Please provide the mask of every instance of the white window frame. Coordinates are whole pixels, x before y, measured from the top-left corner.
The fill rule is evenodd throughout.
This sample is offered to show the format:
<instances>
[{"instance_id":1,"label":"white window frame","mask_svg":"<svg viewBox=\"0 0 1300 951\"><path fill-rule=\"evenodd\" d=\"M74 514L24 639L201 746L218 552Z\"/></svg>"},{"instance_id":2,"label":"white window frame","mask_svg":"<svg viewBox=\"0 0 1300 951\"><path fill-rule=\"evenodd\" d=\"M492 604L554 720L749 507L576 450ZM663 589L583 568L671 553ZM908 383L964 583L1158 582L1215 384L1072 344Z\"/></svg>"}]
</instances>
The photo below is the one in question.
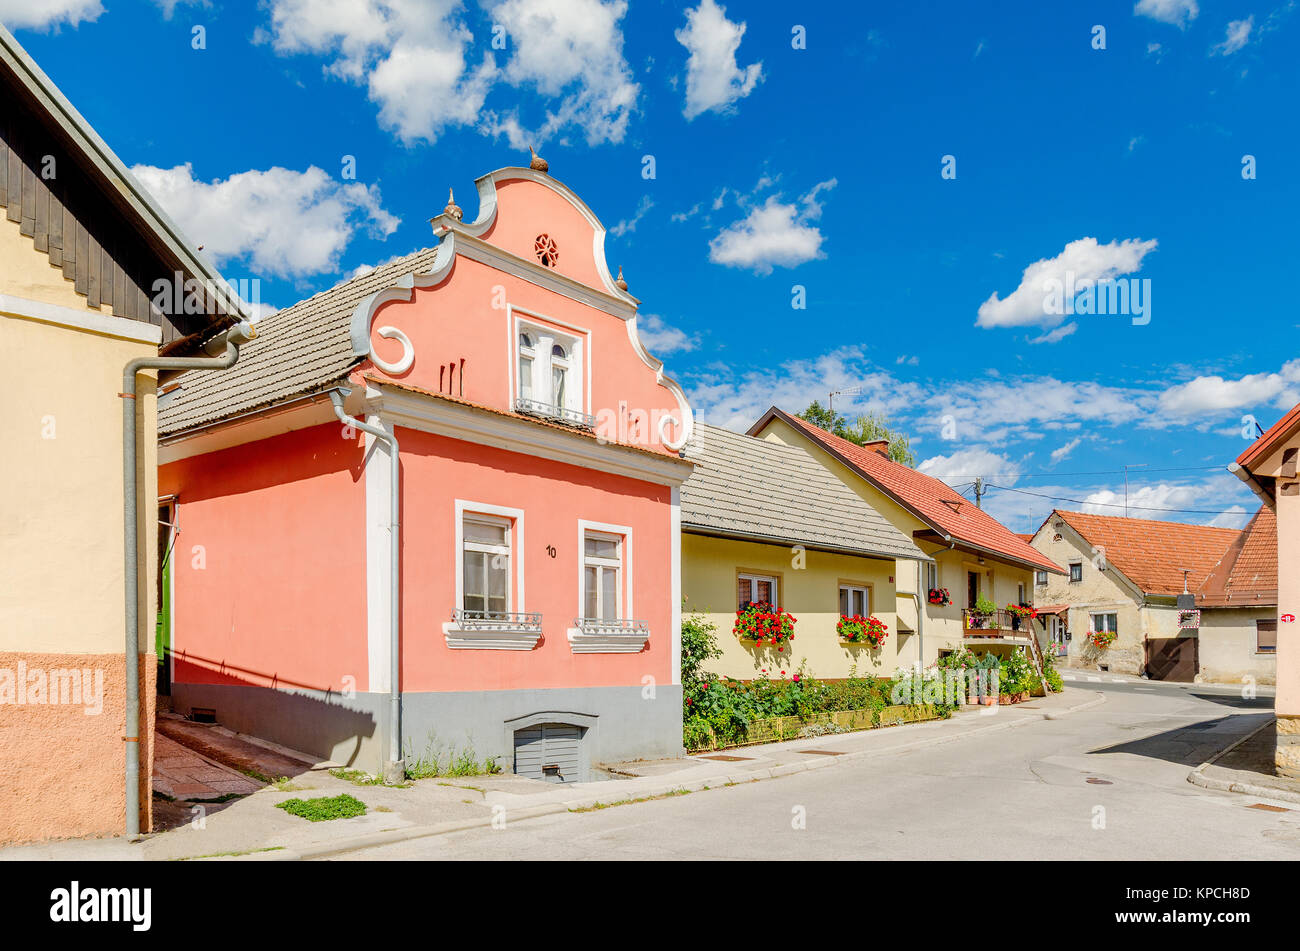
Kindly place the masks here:
<instances>
[{"instance_id":1,"label":"white window frame","mask_svg":"<svg viewBox=\"0 0 1300 951\"><path fill-rule=\"evenodd\" d=\"M1068 580L1069 578L1069 583L1081 583L1083 579L1083 566L1082 562L1071 562L1068 567L1069 571ZM1079 568L1079 576L1077 581L1074 576L1074 569Z\"/></svg>"},{"instance_id":2,"label":"white window frame","mask_svg":"<svg viewBox=\"0 0 1300 951\"><path fill-rule=\"evenodd\" d=\"M508 304L508 328L510 332L508 352L509 379L508 405L514 406L514 398L527 398L546 405L552 405L552 348L558 343L568 352L565 403L561 408L590 415L591 387L590 330ZM523 397L520 381L520 335L527 333L533 341L532 370L532 397Z\"/></svg>"},{"instance_id":3,"label":"white window frame","mask_svg":"<svg viewBox=\"0 0 1300 951\"><path fill-rule=\"evenodd\" d=\"M1021 604L1026 603L1026 587L1024 583L1017 583L1017 604Z\"/></svg>"},{"instance_id":4,"label":"white window frame","mask_svg":"<svg viewBox=\"0 0 1300 951\"><path fill-rule=\"evenodd\" d=\"M937 561L931 561L926 563L926 592L928 596L928 590L938 590L941 586L939 565Z\"/></svg>"},{"instance_id":5,"label":"white window frame","mask_svg":"<svg viewBox=\"0 0 1300 951\"><path fill-rule=\"evenodd\" d=\"M463 554L465 549L464 526L466 518L473 520L477 517L481 521L507 521L510 527L508 537L510 541L511 577L508 587L507 612L526 612L525 602L524 513L521 509L457 499L455 503L455 606L458 610L464 606L464 573Z\"/></svg>"},{"instance_id":6,"label":"white window frame","mask_svg":"<svg viewBox=\"0 0 1300 951\"><path fill-rule=\"evenodd\" d=\"M513 540L514 536L512 520L499 516L482 514L475 512L467 512L461 517L462 543L459 551L462 568L462 589L458 606L465 610L470 610L465 605L464 580L464 560L466 552L473 552L487 555L492 557L503 556L507 559L506 568L505 603L504 613L511 613L513 600L512 591L514 561ZM498 545L464 540L465 525L474 524L504 529L505 545ZM484 614L490 614L487 578L485 574L484 601Z\"/></svg>"},{"instance_id":7,"label":"white window frame","mask_svg":"<svg viewBox=\"0 0 1300 951\"><path fill-rule=\"evenodd\" d=\"M755 581L767 581L771 583L774 596L771 603L774 608L779 608L781 595L779 585L780 580L778 577L742 571L737 574L737 581L744 580L750 580L751 603L755 600L752 596L755 592Z\"/></svg>"},{"instance_id":8,"label":"white window frame","mask_svg":"<svg viewBox=\"0 0 1300 951\"><path fill-rule=\"evenodd\" d=\"M1043 587L1047 585L1048 581L1048 571L1039 570L1035 572L1035 586Z\"/></svg>"},{"instance_id":9,"label":"white window frame","mask_svg":"<svg viewBox=\"0 0 1300 951\"><path fill-rule=\"evenodd\" d=\"M1111 611L1089 613L1090 630L1097 632L1101 632L1118 633L1118 613ZM1114 627L1098 626L1096 620L1100 618L1114 618Z\"/></svg>"},{"instance_id":10,"label":"white window frame","mask_svg":"<svg viewBox=\"0 0 1300 951\"><path fill-rule=\"evenodd\" d=\"M868 617L872 616L871 593L871 587L862 584L840 583L838 587L839 594L843 594L845 591L849 591L849 603L851 609L852 603L852 594L856 592L862 593L865 610L863 616Z\"/></svg>"},{"instance_id":11,"label":"white window frame","mask_svg":"<svg viewBox=\"0 0 1300 951\"><path fill-rule=\"evenodd\" d=\"M616 616L620 619L634 618L632 559L632 545L633 531L631 527L580 519L577 532L577 562L578 568L577 589L577 611L575 616L579 618L585 617L585 570L586 564L585 541L588 534L616 538L619 542L620 575L618 588L619 612Z\"/></svg>"}]
</instances>

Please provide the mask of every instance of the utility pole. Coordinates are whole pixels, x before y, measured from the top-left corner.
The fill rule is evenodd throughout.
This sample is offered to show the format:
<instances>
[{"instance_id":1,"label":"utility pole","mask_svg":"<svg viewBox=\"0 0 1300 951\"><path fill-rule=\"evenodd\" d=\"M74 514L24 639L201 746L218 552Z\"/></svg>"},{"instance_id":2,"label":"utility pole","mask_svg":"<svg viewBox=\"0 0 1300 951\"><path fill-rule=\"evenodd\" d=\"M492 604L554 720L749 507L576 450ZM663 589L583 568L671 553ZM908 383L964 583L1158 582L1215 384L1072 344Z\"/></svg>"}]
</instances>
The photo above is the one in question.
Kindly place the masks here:
<instances>
[{"instance_id":1,"label":"utility pole","mask_svg":"<svg viewBox=\"0 0 1300 951\"><path fill-rule=\"evenodd\" d=\"M977 508L982 508L981 500L982 496L985 492L985 486L982 477L977 476L974 485L974 497Z\"/></svg>"}]
</instances>

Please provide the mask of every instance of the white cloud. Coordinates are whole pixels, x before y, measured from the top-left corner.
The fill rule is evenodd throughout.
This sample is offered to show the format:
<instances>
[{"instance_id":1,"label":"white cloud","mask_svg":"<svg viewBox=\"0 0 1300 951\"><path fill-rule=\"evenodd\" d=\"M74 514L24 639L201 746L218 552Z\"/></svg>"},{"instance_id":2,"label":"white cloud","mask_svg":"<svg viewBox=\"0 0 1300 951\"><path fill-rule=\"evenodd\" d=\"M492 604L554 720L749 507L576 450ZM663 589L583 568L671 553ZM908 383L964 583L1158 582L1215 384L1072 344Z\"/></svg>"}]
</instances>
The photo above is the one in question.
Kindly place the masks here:
<instances>
[{"instance_id":1,"label":"white cloud","mask_svg":"<svg viewBox=\"0 0 1300 951\"><path fill-rule=\"evenodd\" d=\"M1144 257L1158 246L1155 240L1128 239L1101 245L1095 237L1086 237L1068 243L1060 254L1050 259L1041 259L1025 268L1020 285L1004 299L995 292L979 307L976 325L982 327L1038 326L1049 330L1063 324L1067 314L1054 312L1047 299L1054 284L1081 290L1091 286L1098 280L1110 279L1138 271ZM1054 342L1045 336L1038 342Z\"/></svg>"},{"instance_id":2,"label":"white cloud","mask_svg":"<svg viewBox=\"0 0 1300 951\"><path fill-rule=\"evenodd\" d=\"M195 179L190 163L169 169L137 164L131 171L180 225L190 240L202 245L217 264L237 259L246 261L252 270L265 275L297 277L335 270L339 256L360 227L385 238L395 230L400 221L381 207L379 188L358 183L341 183L314 165L301 173L280 167L247 171L210 182Z\"/></svg>"},{"instance_id":3,"label":"white cloud","mask_svg":"<svg viewBox=\"0 0 1300 951\"><path fill-rule=\"evenodd\" d=\"M172 19L177 8L191 5L206 8L211 8L211 0L154 0L155 4L159 7L163 14L164 19L168 20Z\"/></svg>"},{"instance_id":4,"label":"white cloud","mask_svg":"<svg viewBox=\"0 0 1300 951\"><path fill-rule=\"evenodd\" d=\"M980 447L972 447L954 451L947 455L938 455L927 458L917 467L919 471L952 486L973 482L977 476L1002 484L1013 485L1018 481L1021 470L1019 464L1002 454Z\"/></svg>"},{"instance_id":5,"label":"white cloud","mask_svg":"<svg viewBox=\"0 0 1300 951\"><path fill-rule=\"evenodd\" d=\"M1051 463L1057 463L1069 457L1072 453L1081 443L1081 438L1076 438L1053 450L1050 454Z\"/></svg>"},{"instance_id":6,"label":"white cloud","mask_svg":"<svg viewBox=\"0 0 1300 951\"><path fill-rule=\"evenodd\" d=\"M762 77L762 63L757 62L741 68L737 62L736 55L746 29L746 23L726 20L725 10L712 0L702 0L699 6L686 12L687 26L674 32L678 42L688 50L685 109L684 114L688 121L707 111L724 111L736 101L749 95Z\"/></svg>"},{"instance_id":7,"label":"white cloud","mask_svg":"<svg viewBox=\"0 0 1300 951\"><path fill-rule=\"evenodd\" d=\"M1029 344L1049 344L1058 342L1076 332L1078 328L1077 323L1071 322L1027 340Z\"/></svg>"},{"instance_id":8,"label":"white cloud","mask_svg":"<svg viewBox=\"0 0 1300 951\"><path fill-rule=\"evenodd\" d=\"M247 308L250 314L251 321L255 324L259 322L265 318L278 312L280 308L270 304L261 301L248 303Z\"/></svg>"},{"instance_id":9,"label":"white cloud","mask_svg":"<svg viewBox=\"0 0 1300 951\"><path fill-rule=\"evenodd\" d=\"M1286 409L1300 401L1300 357L1284 363L1278 372L1248 374L1234 379L1227 379L1219 375L1199 376L1186 383L1171 386L1160 395L1158 406L1160 413L1179 422L1195 416L1221 414L1246 408L1271 405Z\"/></svg>"},{"instance_id":10,"label":"white cloud","mask_svg":"<svg viewBox=\"0 0 1300 951\"><path fill-rule=\"evenodd\" d=\"M1254 24L1254 16L1252 15L1245 20L1236 20L1229 23L1225 32L1225 39L1211 48L1210 56L1218 55L1228 56L1242 49L1249 41Z\"/></svg>"},{"instance_id":11,"label":"white cloud","mask_svg":"<svg viewBox=\"0 0 1300 951\"><path fill-rule=\"evenodd\" d=\"M1226 527L1239 529L1243 528L1252 513L1248 513L1245 507L1238 505L1232 505L1222 513L1211 518L1205 525L1217 527Z\"/></svg>"},{"instance_id":12,"label":"white cloud","mask_svg":"<svg viewBox=\"0 0 1300 951\"><path fill-rule=\"evenodd\" d=\"M631 218L621 220L610 229L610 233L616 237L636 230L637 225L654 206L654 201L647 196L643 196L639 202L636 210Z\"/></svg>"},{"instance_id":13,"label":"white cloud","mask_svg":"<svg viewBox=\"0 0 1300 951\"><path fill-rule=\"evenodd\" d=\"M379 122L408 144L422 139L432 143L446 127L476 123L497 69L488 50L475 66L468 59L474 38L468 28L454 17L460 5L458 0L272 0L269 39L275 51L282 54L310 53L331 58L325 72L366 87L369 98L379 106Z\"/></svg>"},{"instance_id":14,"label":"white cloud","mask_svg":"<svg viewBox=\"0 0 1300 951\"><path fill-rule=\"evenodd\" d=\"M660 358L673 353L691 352L699 346L698 337L686 333L679 328L670 325L657 315L645 314L637 317L637 329L639 338L646 349L653 355Z\"/></svg>"},{"instance_id":15,"label":"white cloud","mask_svg":"<svg viewBox=\"0 0 1300 951\"><path fill-rule=\"evenodd\" d=\"M557 103L540 125L529 133L516 112L489 119L489 124L516 148L526 147L530 140L545 141L569 125L583 130L588 145L622 141L640 90L623 55L623 37L620 24L628 8L625 0L506 0L491 9L492 20L506 28L512 52L501 77L516 88L530 86Z\"/></svg>"},{"instance_id":16,"label":"white cloud","mask_svg":"<svg viewBox=\"0 0 1300 951\"><path fill-rule=\"evenodd\" d=\"M9 30L28 29L45 29L65 25L74 27L83 22L93 22L105 11L100 0L0 0L0 20Z\"/></svg>"},{"instance_id":17,"label":"white cloud","mask_svg":"<svg viewBox=\"0 0 1300 951\"><path fill-rule=\"evenodd\" d=\"M751 209L747 216L724 229L710 241L709 259L718 264L751 269L760 274L770 274L775 266L792 267L824 256L820 248L824 239L819 228L811 223L820 218L822 207L818 199L820 192L834 187L837 180L831 179L816 186L796 203L782 203L778 196L769 196L764 204Z\"/></svg>"},{"instance_id":18,"label":"white cloud","mask_svg":"<svg viewBox=\"0 0 1300 951\"><path fill-rule=\"evenodd\" d=\"M1199 8L1196 0L1139 0L1134 9L1135 14L1183 28L1198 16Z\"/></svg>"}]
</instances>

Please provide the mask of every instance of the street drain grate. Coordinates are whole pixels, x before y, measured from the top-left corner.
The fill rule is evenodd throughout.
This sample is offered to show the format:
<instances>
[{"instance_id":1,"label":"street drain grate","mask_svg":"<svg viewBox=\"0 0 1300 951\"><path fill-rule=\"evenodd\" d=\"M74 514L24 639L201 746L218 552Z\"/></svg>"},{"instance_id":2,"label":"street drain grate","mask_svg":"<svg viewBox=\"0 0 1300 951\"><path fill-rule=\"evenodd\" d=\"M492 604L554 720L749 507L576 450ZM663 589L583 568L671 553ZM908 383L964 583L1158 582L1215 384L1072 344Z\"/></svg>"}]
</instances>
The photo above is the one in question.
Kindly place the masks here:
<instances>
[{"instance_id":1,"label":"street drain grate","mask_svg":"<svg viewBox=\"0 0 1300 951\"><path fill-rule=\"evenodd\" d=\"M720 755L699 756L699 758L720 761L732 762L733 761L748 761L754 759L750 757L718 754Z\"/></svg>"},{"instance_id":2,"label":"street drain grate","mask_svg":"<svg viewBox=\"0 0 1300 951\"><path fill-rule=\"evenodd\" d=\"M807 749L803 750L797 750L796 752L804 754L831 756L836 756L843 755L843 753L834 751L811 749Z\"/></svg>"},{"instance_id":3,"label":"street drain grate","mask_svg":"<svg viewBox=\"0 0 1300 951\"><path fill-rule=\"evenodd\" d=\"M1249 804L1248 808L1274 812L1287 812L1292 810L1285 808L1262 803Z\"/></svg>"},{"instance_id":4,"label":"street drain grate","mask_svg":"<svg viewBox=\"0 0 1300 951\"><path fill-rule=\"evenodd\" d=\"M1090 784L1101 785L1113 785L1113 782L1098 778L1090 777L1085 781Z\"/></svg>"}]
</instances>

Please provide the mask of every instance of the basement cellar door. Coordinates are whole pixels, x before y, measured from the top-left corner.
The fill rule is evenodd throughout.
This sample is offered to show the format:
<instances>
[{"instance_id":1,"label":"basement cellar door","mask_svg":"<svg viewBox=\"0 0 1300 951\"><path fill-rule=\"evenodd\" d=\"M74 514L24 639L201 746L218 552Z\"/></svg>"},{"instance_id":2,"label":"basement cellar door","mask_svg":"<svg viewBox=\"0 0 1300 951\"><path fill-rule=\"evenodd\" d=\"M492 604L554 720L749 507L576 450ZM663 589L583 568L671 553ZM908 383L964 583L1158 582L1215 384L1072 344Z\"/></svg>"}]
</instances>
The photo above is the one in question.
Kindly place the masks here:
<instances>
[{"instance_id":1,"label":"basement cellar door","mask_svg":"<svg viewBox=\"0 0 1300 951\"><path fill-rule=\"evenodd\" d=\"M582 781L584 769L583 728L570 724L548 723L516 730L514 734L514 772L519 775L556 783Z\"/></svg>"}]
</instances>

